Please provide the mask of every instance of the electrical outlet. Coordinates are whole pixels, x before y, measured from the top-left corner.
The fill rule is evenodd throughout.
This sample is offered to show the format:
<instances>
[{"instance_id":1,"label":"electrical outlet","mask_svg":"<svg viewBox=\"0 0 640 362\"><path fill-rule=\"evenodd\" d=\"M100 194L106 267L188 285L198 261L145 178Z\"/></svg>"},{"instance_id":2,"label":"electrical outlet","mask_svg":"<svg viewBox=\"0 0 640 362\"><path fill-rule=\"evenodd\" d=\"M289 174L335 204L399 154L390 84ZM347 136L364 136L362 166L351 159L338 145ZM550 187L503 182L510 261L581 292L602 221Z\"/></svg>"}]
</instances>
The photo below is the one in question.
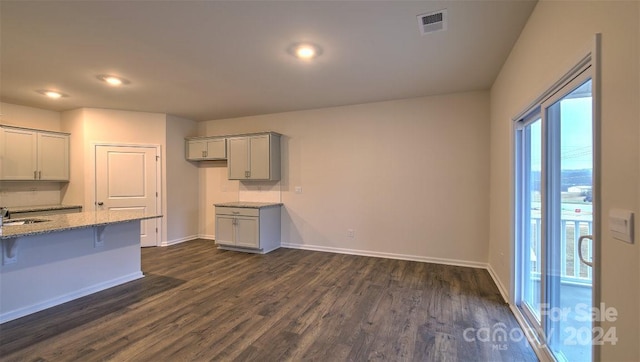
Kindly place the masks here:
<instances>
[{"instance_id":1,"label":"electrical outlet","mask_svg":"<svg viewBox=\"0 0 640 362\"><path fill-rule=\"evenodd\" d=\"M355 236L355 231L352 229L348 229L347 232L347 237L352 238L356 237Z\"/></svg>"},{"instance_id":2,"label":"electrical outlet","mask_svg":"<svg viewBox=\"0 0 640 362\"><path fill-rule=\"evenodd\" d=\"M298 194L302 194L303 191L301 186L296 186L295 189L295 193Z\"/></svg>"}]
</instances>

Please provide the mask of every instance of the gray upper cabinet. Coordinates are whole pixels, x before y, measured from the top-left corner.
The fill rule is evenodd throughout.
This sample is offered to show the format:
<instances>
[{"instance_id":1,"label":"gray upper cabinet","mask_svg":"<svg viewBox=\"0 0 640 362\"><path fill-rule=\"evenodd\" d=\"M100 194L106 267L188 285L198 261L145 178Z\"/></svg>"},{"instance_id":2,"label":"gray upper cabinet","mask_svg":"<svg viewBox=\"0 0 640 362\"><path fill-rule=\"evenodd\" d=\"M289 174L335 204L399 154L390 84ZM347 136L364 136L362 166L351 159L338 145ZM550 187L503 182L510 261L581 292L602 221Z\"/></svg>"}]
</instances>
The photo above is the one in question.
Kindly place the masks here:
<instances>
[{"instance_id":1,"label":"gray upper cabinet","mask_svg":"<svg viewBox=\"0 0 640 362\"><path fill-rule=\"evenodd\" d=\"M69 134L20 128L0 127L0 180L8 180L25 181L29 180L48 181L69 181Z\"/></svg>"},{"instance_id":2,"label":"gray upper cabinet","mask_svg":"<svg viewBox=\"0 0 640 362\"><path fill-rule=\"evenodd\" d=\"M185 152L187 160L195 161L206 160L223 160L227 159L226 149L227 151L226 142L226 138L221 138L218 137L214 138L186 139L186 148Z\"/></svg>"},{"instance_id":3,"label":"gray upper cabinet","mask_svg":"<svg viewBox=\"0 0 640 362\"><path fill-rule=\"evenodd\" d=\"M280 134L272 132L267 133L228 137L227 153L228 159L228 178L231 180L262 180L273 181L280 180L281 175L280 158Z\"/></svg>"}]
</instances>

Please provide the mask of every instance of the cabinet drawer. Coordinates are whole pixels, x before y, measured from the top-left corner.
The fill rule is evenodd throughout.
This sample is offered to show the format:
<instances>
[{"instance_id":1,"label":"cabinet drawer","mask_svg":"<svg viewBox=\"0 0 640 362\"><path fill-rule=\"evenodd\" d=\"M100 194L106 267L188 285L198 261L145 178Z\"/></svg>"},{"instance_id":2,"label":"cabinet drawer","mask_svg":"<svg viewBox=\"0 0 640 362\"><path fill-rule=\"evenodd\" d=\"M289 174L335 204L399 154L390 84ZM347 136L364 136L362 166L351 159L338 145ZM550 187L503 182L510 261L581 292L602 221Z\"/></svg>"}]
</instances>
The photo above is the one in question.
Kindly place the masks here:
<instances>
[{"instance_id":1,"label":"cabinet drawer","mask_svg":"<svg viewBox=\"0 0 640 362\"><path fill-rule=\"evenodd\" d=\"M223 215L242 216L259 217L259 209L255 208L244 208L230 207L226 207L216 206L215 210L217 215Z\"/></svg>"}]
</instances>

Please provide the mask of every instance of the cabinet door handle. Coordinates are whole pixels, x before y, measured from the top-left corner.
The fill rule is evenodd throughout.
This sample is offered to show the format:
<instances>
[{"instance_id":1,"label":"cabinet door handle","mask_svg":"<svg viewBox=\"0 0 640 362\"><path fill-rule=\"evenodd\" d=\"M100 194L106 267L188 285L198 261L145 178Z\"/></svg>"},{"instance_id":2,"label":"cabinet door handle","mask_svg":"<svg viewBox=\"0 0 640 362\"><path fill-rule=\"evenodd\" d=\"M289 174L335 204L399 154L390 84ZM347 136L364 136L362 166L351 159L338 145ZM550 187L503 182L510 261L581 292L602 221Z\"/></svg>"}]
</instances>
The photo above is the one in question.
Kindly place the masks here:
<instances>
[{"instance_id":1,"label":"cabinet door handle","mask_svg":"<svg viewBox=\"0 0 640 362\"><path fill-rule=\"evenodd\" d=\"M245 177L248 177L246 178L250 177L250 171L245 171Z\"/></svg>"},{"instance_id":2,"label":"cabinet door handle","mask_svg":"<svg viewBox=\"0 0 640 362\"><path fill-rule=\"evenodd\" d=\"M41 179L41 171L38 171L38 179Z\"/></svg>"},{"instance_id":3,"label":"cabinet door handle","mask_svg":"<svg viewBox=\"0 0 640 362\"><path fill-rule=\"evenodd\" d=\"M579 258L581 262L590 267L593 267L593 260L591 261L587 261L584 257L582 251L582 244L585 239L590 239L593 243L593 236L591 235L584 235L579 238L578 246Z\"/></svg>"},{"instance_id":4,"label":"cabinet door handle","mask_svg":"<svg viewBox=\"0 0 640 362\"><path fill-rule=\"evenodd\" d=\"M37 179L37 171L34 171L34 179Z\"/></svg>"},{"instance_id":5,"label":"cabinet door handle","mask_svg":"<svg viewBox=\"0 0 640 362\"><path fill-rule=\"evenodd\" d=\"M206 151L202 151L202 157L206 157Z\"/></svg>"}]
</instances>

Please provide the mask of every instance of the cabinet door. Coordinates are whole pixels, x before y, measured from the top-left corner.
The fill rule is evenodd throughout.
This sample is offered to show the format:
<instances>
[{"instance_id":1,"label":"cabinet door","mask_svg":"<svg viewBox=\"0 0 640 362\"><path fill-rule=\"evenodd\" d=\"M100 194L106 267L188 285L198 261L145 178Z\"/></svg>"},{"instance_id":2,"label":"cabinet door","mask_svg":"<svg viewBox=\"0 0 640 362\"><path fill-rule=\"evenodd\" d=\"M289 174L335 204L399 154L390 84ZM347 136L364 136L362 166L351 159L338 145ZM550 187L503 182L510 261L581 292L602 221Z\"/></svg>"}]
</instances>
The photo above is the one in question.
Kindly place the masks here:
<instances>
[{"instance_id":1,"label":"cabinet door","mask_svg":"<svg viewBox=\"0 0 640 362\"><path fill-rule=\"evenodd\" d=\"M215 240L217 244L231 245L235 244L234 238L235 234L234 229L236 225L234 224L236 223L234 217L226 216L216 216L216 221Z\"/></svg>"},{"instance_id":2,"label":"cabinet door","mask_svg":"<svg viewBox=\"0 0 640 362\"><path fill-rule=\"evenodd\" d=\"M248 142L247 137L228 138L228 178L231 180L243 180L247 178L247 172L249 172L248 163Z\"/></svg>"},{"instance_id":3,"label":"cabinet door","mask_svg":"<svg viewBox=\"0 0 640 362\"><path fill-rule=\"evenodd\" d=\"M43 133L38 133L38 180L63 181L69 180L69 138L67 135Z\"/></svg>"},{"instance_id":4,"label":"cabinet door","mask_svg":"<svg viewBox=\"0 0 640 362\"><path fill-rule=\"evenodd\" d=\"M259 221L258 217L236 217L236 239L235 237L236 246L242 247L253 248L260 248L259 239Z\"/></svg>"},{"instance_id":5,"label":"cabinet door","mask_svg":"<svg viewBox=\"0 0 640 362\"><path fill-rule=\"evenodd\" d=\"M261 180L266 180L270 179L270 149L269 138L268 134L263 136L254 136L250 137L250 155L249 159L250 167L250 179Z\"/></svg>"},{"instance_id":6,"label":"cabinet door","mask_svg":"<svg viewBox=\"0 0 640 362\"><path fill-rule=\"evenodd\" d=\"M4 128L0 128L0 179L5 180L34 180L37 175L37 132L29 130Z\"/></svg>"},{"instance_id":7,"label":"cabinet door","mask_svg":"<svg viewBox=\"0 0 640 362\"><path fill-rule=\"evenodd\" d=\"M207 150L207 145L206 141L202 140L187 140L186 154L187 152L186 158L189 160L194 160L205 159Z\"/></svg>"},{"instance_id":8,"label":"cabinet door","mask_svg":"<svg viewBox=\"0 0 640 362\"><path fill-rule=\"evenodd\" d=\"M222 139L212 139L206 141L207 155L207 159L227 159L226 150L226 141L223 137Z\"/></svg>"}]
</instances>

